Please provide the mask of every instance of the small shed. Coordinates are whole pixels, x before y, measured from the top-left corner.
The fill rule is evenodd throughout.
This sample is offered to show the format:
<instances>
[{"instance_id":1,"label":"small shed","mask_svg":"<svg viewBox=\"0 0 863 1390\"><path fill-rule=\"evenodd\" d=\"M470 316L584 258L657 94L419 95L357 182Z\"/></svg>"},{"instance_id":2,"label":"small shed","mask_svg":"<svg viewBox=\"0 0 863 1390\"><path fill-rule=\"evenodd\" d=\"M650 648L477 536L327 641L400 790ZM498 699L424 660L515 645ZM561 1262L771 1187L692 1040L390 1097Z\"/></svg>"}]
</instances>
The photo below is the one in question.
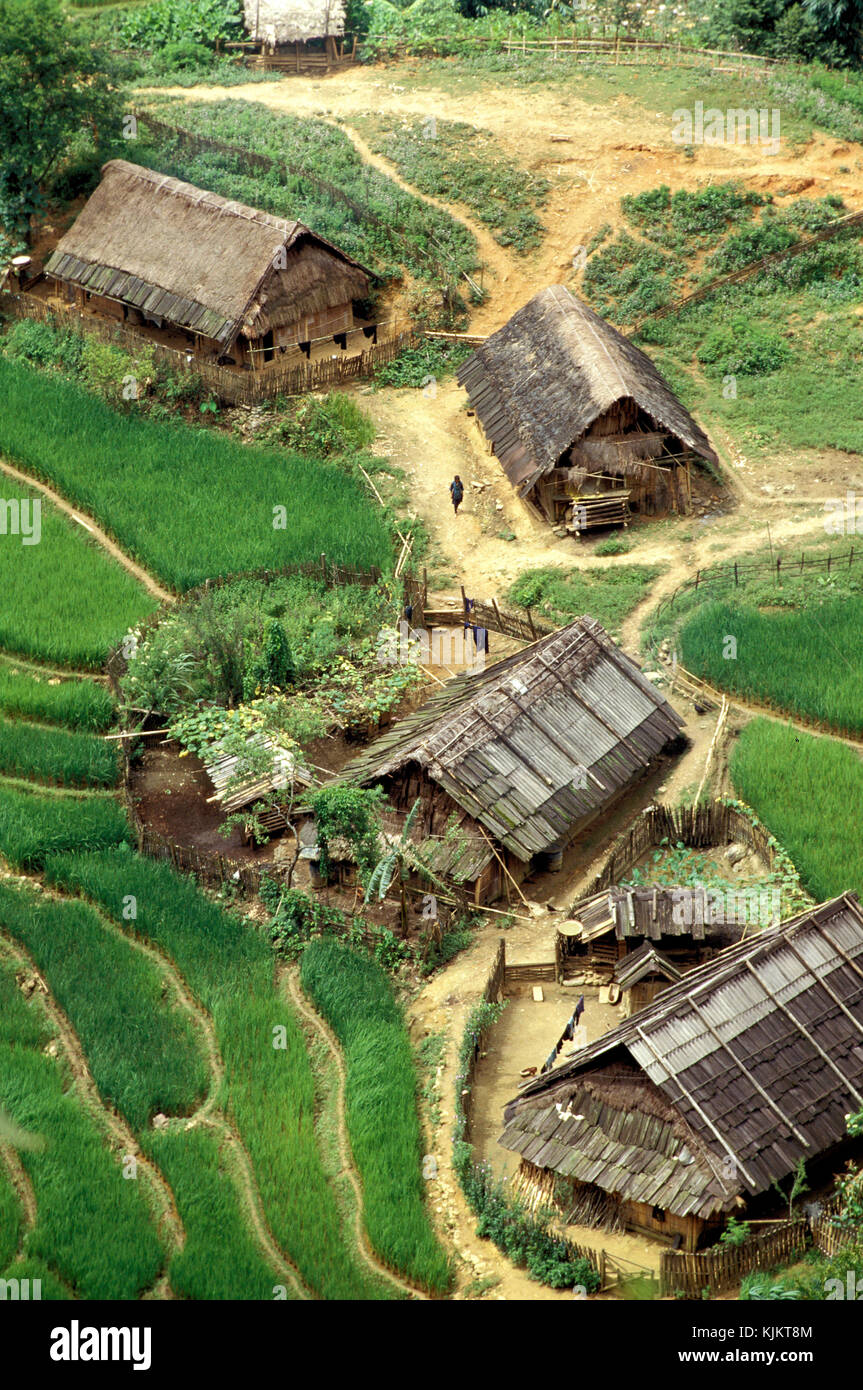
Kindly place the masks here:
<instances>
[{"instance_id":1,"label":"small shed","mask_svg":"<svg viewBox=\"0 0 863 1390\"><path fill-rule=\"evenodd\" d=\"M396 723L342 771L344 779L384 786L389 803L405 816L419 797L422 806L416 822L427 858L436 871L464 885L477 903L496 900L533 869L545 868L575 836L633 786L681 734L682 720L631 659L620 650L597 621L586 615L479 673L455 676L415 712Z\"/></svg>"},{"instance_id":2,"label":"small shed","mask_svg":"<svg viewBox=\"0 0 863 1390\"><path fill-rule=\"evenodd\" d=\"M539 292L465 361L457 373L490 446L517 493L551 524L563 524L573 535L591 527L625 523L631 509L650 515L691 510L691 463L700 461L719 462L710 442L647 355L562 285L554 285Z\"/></svg>"},{"instance_id":3,"label":"small shed","mask_svg":"<svg viewBox=\"0 0 863 1390\"><path fill-rule=\"evenodd\" d=\"M649 1005L535 1080L506 1109L501 1144L522 1157L517 1186L553 1194L570 1213L595 1212L595 1224L613 1223L692 1249L724 1224L729 1214L756 1216L769 1206L771 1189L794 1173L801 1161L838 1160L847 1141L845 1116L863 1107L863 910L856 896L847 894L729 947L661 992Z\"/></svg>"},{"instance_id":4,"label":"small shed","mask_svg":"<svg viewBox=\"0 0 863 1390\"><path fill-rule=\"evenodd\" d=\"M340 65L345 59L342 39L345 28L345 0L244 0L245 27L249 38L271 60L264 64L298 72L322 68L328 70Z\"/></svg>"},{"instance_id":5,"label":"small shed","mask_svg":"<svg viewBox=\"0 0 863 1390\"><path fill-rule=\"evenodd\" d=\"M622 994L625 1012L629 1016L653 1002L654 998L671 983L679 981L682 977L682 970L661 953L650 942L646 942L618 963L613 973L612 982Z\"/></svg>"},{"instance_id":6,"label":"small shed","mask_svg":"<svg viewBox=\"0 0 863 1390\"><path fill-rule=\"evenodd\" d=\"M147 330L165 330L174 345L187 346L203 357L260 371L287 352L308 352L312 341L327 336L343 349L346 335L354 326L354 302L368 296L369 273L349 256L299 222L277 217L124 160L116 159L104 164L101 181L45 265L46 276L78 307Z\"/></svg>"},{"instance_id":7,"label":"small shed","mask_svg":"<svg viewBox=\"0 0 863 1390\"><path fill-rule=\"evenodd\" d=\"M745 910L739 918L728 910L730 894L702 887L615 886L572 904L567 921L561 926L559 948L564 973L587 968L610 977L617 965L649 941L682 970L703 962L718 950L742 937L748 921Z\"/></svg>"},{"instance_id":8,"label":"small shed","mask_svg":"<svg viewBox=\"0 0 863 1390\"><path fill-rule=\"evenodd\" d=\"M287 829L288 820L279 806L275 804L277 793L292 786L301 789L311 786L312 778L308 770L298 765L292 753L278 747L269 736L251 735L247 742L250 752L272 754L271 770L263 775L257 772L244 778L239 776L240 756L236 754L225 754L214 748L209 761L205 762L205 768L214 788L214 795L208 800L218 802L225 815L252 808L260 802L266 807L257 815L257 820L270 835ZM246 829L243 839L251 839L250 832Z\"/></svg>"}]
</instances>

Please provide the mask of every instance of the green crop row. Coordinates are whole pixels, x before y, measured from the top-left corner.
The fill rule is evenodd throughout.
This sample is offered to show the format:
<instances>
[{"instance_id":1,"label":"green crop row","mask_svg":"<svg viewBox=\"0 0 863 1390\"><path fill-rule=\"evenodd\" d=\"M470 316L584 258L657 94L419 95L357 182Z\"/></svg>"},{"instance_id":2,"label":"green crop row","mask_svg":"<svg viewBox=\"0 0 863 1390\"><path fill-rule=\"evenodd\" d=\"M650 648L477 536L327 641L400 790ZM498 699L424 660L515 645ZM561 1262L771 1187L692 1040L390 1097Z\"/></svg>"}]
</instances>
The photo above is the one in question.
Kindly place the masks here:
<instances>
[{"instance_id":1,"label":"green crop row","mask_svg":"<svg viewBox=\"0 0 863 1390\"><path fill-rule=\"evenodd\" d=\"M41 674L0 660L0 709L7 714L83 730L101 731L109 727L115 715L115 702L106 687L90 680L61 680L54 684L49 673Z\"/></svg>"},{"instance_id":2,"label":"green crop row","mask_svg":"<svg viewBox=\"0 0 863 1390\"><path fill-rule=\"evenodd\" d=\"M205 428L153 421L138 415L119 413L72 382L45 375L25 364L0 358L0 449L33 473L56 483L66 496L98 518L124 548L178 591L222 574L315 559L323 552L333 561L364 567L389 565L392 552L385 522L358 482L337 466L282 451L249 446ZM100 660L108 643L144 611L140 605L122 624L105 622L105 636L91 656ZM74 584L58 583L55 565L43 581L51 593L51 606ZM82 583L78 599L98 608L99 599ZM32 629L32 616L25 601L20 631ZM9 631L0 630L0 641L14 648ZM47 552L46 540L29 550Z\"/></svg>"},{"instance_id":3,"label":"green crop row","mask_svg":"<svg viewBox=\"0 0 863 1390\"><path fill-rule=\"evenodd\" d=\"M272 955L263 936L206 899L191 880L178 876L166 865L118 850L51 858L45 869L50 880L96 900L119 922L129 894L136 900L135 932L159 946L174 961L198 999L211 1013L226 1071L223 1102L233 1118L251 1158L268 1223L280 1247L288 1253L311 1288L327 1299L368 1299L386 1296L386 1290L358 1270L343 1236L339 1211L324 1173L314 1131L314 1080L302 1032L274 983Z\"/></svg>"},{"instance_id":4,"label":"green crop row","mask_svg":"<svg viewBox=\"0 0 863 1390\"><path fill-rule=\"evenodd\" d=\"M47 729L0 717L0 773L64 787L110 787L117 783L119 772L117 746L89 733L60 729Z\"/></svg>"},{"instance_id":5,"label":"green crop row","mask_svg":"<svg viewBox=\"0 0 863 1390\"><path fill-rule=\"evenodd\" d=\"M687 669L730 692L855 733L863 732L863 650L858 639L863 621L863 597L818 601L800 610L783 613L764 613L752 608L714 601L699 609L682 627L679 638L683 662Z\"/></svg>"},{"instance_id":6,"label":"green crop row","mask_svg":"<svg viewBox=\"0 0 863 1390\"><path fill-rule=\"evenodd\" d=\"M156 605L134 577L88 539L86 532L33 493L3 478L1 485L4 532L0 536L0 588L4 597L0 614L0 645L7 650L65 665L95 668L101 665L109 647ZM60 383L41 378L42 400L26 403L27 382L21 379L14 397L0 391L0 449L25 461L26 448L16 446L15 436L37 438L47 421L38 419ZM56 438L64 434L62 401L54 401ZM13 363L0 362L0 375Z\"/></svg>"},{"instance_id":7,"label":"green crop row","mask_svg":"<svg viewBox=\"0 0 863 1390\"><path fill-rule=\"evenodd\" d=\"M52 994L70 1020L86 1052L93 1077L104 1100L115 1107L136 1131L145 1126L155 1113L182 1114L191 1111L206 1091L207 1073L197 1040L186 1017L172 1008L163 997L164 982L154 963L112 931L91 907L81 902L53 901L30 889L22 890L0 883L0 926L25 947L44 976Z\"/></svg>"},{"instance_id":8,"label":"green crop row","mask_svg":"<svg viewBox=\"0 0 863 1390\"><path fill-rule=\"evenodd\" d=\"M202 1127L190 1131L162 1130L148 1132L144 1146L171 1186L187 1237L183 1249L173 1255L169 1269L171 1286L177 1296L190 1299L235 1301L272 1299L280 1280L264 1259L250 1235L230 1173L226 1169L218 1136ZM293 1290L287 1285L286 1294L290 1299Z\"/></svg>"},{"instance_id":9,"label":"green crop row","mask_svg":"<svg viewBox=\"0 0 863 1390\"><path fill-rule=\"evenodd\" d=\"M26 1255L47 1261L79 1297L97 1299L131 1299L139 1296L154 1280L164 1257L139 1184L124 1179L121 1161L106 1147L93 1119L70 1086L66 1066L43 1051L50 1035L33 1004L26 1003L5 971L0 971L0 980L5 979L0 1016L0 1108L35 1141L20 1149L19 1157L30 1179L37 1207L36 1225L26 1238ZM5 1271L26 1278L20 1268Z\"/></svg>"},{"instance_id":10,"label":"green crop row","mask_svg":"<svg viewBox=\"0 0 863 1390\"><path fill-rule=\"evenodd\" d=\"M47 793L42 794L0 785L0 853L18 868L29 869L42 867L50 856L57 853L103 849L127 842L129 831L124 809L111 797L78 798Z\"/></svg>"},{"instance_id":11,"label":"green crop row","mask_svg":"<svg viewBox=\"0 0 863 1390\"><path fill-rule=\"evenodd\" d=\"M302 986L332 1027L343 1047L347 1072L347 1120L352 1150L362 1179L364 1222L371 1244L383 1261L432 1293L445 1293L452 1283L452 1266L436 1237L427 1212L421 1166L422 1148L417 1106L417 1079L406 1027L386 973L379 965L329 937L313 941L303 953L301 970Z\"/></svg>"},{"instance_id":12,"label":"green crop row","mask_svg":"<svg viewBox=\"0 0 863 1390\"><path fill-rule=\"evenodd\" d=\"M788 852L810 894L821 902L849 890L863 895L863 848L857 812L863 804L863 762L855 750L830 738L804 734L791 727L761 717L746 725L734 747L730 767L733 784L740 797L750 805Z\"/></svg>"}]
</instances>

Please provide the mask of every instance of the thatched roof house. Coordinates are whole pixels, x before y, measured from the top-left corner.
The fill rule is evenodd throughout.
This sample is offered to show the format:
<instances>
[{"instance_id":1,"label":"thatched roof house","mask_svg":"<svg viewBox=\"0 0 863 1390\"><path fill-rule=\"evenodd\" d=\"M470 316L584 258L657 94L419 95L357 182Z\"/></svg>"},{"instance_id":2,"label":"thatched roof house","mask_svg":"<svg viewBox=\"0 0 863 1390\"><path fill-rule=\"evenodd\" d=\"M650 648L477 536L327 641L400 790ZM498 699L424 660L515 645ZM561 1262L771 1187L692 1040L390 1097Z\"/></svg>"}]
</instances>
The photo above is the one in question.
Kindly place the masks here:
<instances>
[{"instance_id":1,"label":"thatched roof house","mask_svg":"<svg viewBox=\"0 0 863 1390\"><path fill-rule=\"evenodd\" d=\"M834 1150L845 1138L845 1115L863 1106L863 911L857 898L848 894L731 946L662 991L653 1003L527 1086L507 1108L500 1144L520 1155L519 1186L547 1189L552 1176L571 1188L565 1200L571 1210L591 1206L598 1216L653 1235L680 1239L692 1250L704 1232L752 1203L793 1172L802 1158L808 1163Z\"/></svg>"},{"instance_id":2,"label":"thatched roof house","mask_svg":"<svg viewBox=\"0 0 863 1390\"><path fill-rule=\"evenodd\" d=\"M479 347L457 372L487 438L512 485L551 522L564 521L572 531L625 518L625 502L646 511L687 510L689 503L689 462L696 458L718 462L707 438L646 354L565 288L556 284L539 292Z\"/></svg>"},{"instance_id":3,"label":"thatched roof house","mask_svg":"<svg viewBox=\"0 0 863 1390\"><path fill-rule=\"evenodd\" d=\"M567 843L645 773L664 748L679 736L683 721L595 620L585 616L478 674L456 676L417 711L394 725L343 771L343 775L361 783L383 784L393 805L405 811L421 798L423 834L434 839L434 868L472 887L476 902L491 900L508 890L509 884ZM452 818L460 824L459 838L445 835Z\"/></svg>"},{"instance_id":4,"label":"thatched roof house","mask_svg":"<svg viewBox=\"0 0 863 1390\"><path fill-rule=\"evenodd\" d=\"M244 0L245 25L250 38L255 41L263 41L276 45L292 44L330 36L342 36L345 26L345 0Z\"/></svg>"},{"instance_id":5,"label":"thatched roof house","mask_svg":"<svg viewBox=\"0 0 863 1390\"><path fill-rule=\"evenodd\" d=\"M370 276L358 263L299 222L280 218L117 158L105 164L100 183L46 264L46 275L66 287L72 298L139 325L148 323L181 331L202 352L233 355L234 359L261 367L281 349L322 336L343 334L353 326L353 300L367 296Z\"/></svg>"}]
</instances>

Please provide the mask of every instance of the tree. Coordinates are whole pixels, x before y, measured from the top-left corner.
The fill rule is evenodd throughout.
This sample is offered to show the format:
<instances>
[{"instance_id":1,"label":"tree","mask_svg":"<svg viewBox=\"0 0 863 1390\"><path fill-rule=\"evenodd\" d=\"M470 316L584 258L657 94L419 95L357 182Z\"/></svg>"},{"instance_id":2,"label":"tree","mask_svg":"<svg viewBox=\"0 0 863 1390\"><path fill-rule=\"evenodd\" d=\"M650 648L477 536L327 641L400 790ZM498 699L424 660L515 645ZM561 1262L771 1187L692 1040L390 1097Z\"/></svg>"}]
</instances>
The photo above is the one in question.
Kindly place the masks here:
<instances>
[{"instance_id":1,"label":"tree","mask_svg":"<svg viewBox=\"0 0 863 1390\"><path fill-rule=\"evenodd\" d=\"M28 236L30 216L42 207L41 189L48 175L65 156L71 139L83 129L90 129L97 144L104 133L119 127L121 100L99 68L98 54L75 34L74 27L57 0L0 0L0 128L3 132L2 163L0 167L0 220L8 232Z\"/></svg>"},{"instance_id":2,"label":"tree","mask_svg":"<svg viewBox=\"0 0 863 1390\"><path fill-rule=\"evenodd\" d=\"M817 27L824 44L834 44L848 63L857 65L863 56L863 0L804 0L804 8Z\"/></svg>"},{"instance_id":3,"label":"tree","mask_svg":"<svg viewBox=\"0 0 863 1390\"><path fill-rule=\"evenodd\" d=\"M366 904L373 897L382 902L385 898L397 873L399 881L402 935L406 937L408 928L407 917L406 885L411 873L419 873L440 889L445 885L431 871L410 836L421 802L418 797L404 823L399 840L382 841L385 847L371 874L365 896ZM436 918L432 918L435 931L439 934Z\"/></svg>"}]
</instances>

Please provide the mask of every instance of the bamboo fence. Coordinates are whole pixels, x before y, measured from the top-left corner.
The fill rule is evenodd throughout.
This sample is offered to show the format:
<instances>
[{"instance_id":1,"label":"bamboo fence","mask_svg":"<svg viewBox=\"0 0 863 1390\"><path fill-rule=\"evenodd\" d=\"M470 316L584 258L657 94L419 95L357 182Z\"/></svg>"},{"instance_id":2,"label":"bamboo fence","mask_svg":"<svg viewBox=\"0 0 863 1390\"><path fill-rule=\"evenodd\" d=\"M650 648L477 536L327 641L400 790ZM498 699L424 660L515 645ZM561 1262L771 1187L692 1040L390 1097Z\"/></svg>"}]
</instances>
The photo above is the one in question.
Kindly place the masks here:
<instances>
[{"instance_id":1,"label":"bamboo fence","mask_svg":"<svg viewBox=\"0 0 863 1390\"><path fill-rule=\"evenodd\" d=\"M684 68L708 67L715 71L762 75L778 69L779 60L761 55L691 46L679 40L664 40L624 36L620 33L601 36L579 34L574 24L570 32L544 38L532 38L510 32L505 36L481 36L462 34L442 34L433 36L375 35L365 41L364 51L377 58L396 59L408 55L447 56L460 51L500 52L509 56L536 54L553 61L563 61L579 64L610 64L616 66L632 66L646 64Z\"/></svg>"},{"instance_id":2,"label":"bamboo fence","mask_svg":"<svg viewBox=\"0 0 863 1390\"><path fill-rule=\"evenodd\" d=\"M633 825L619 837L600 872L581 896L586 898L611 887L623 880L647 850L661 843L664 838L671 843L682 842L690 848L706 848L742 840L763 858L772 872L774 853L769 832L758 822L724 801L718 801L673 809L661 804L647 807L638 817Z\"/></svg>"},{"instance_id":3,"label":"bamboo fence","mask_svg":"<svg viewBox=\"0 0 863 1390\"><path fill-rule=\"evenodd\" d=\"M668 1297L680 1292L687 1298L702 1299L702 1290L708 1289L712 1294L736 1286L745 1275L755 1270L768 1270L779 1265L793 1263L805 1250L809 1242L809 1222L799 1218L781 1224L768 1233L750 1237L740 1245L718 1245L714 1249L695 1253L664 1250L660 1258L660 1295Z\"/></svg>"},{"instance_id":4,"label":"bamboo fence","mask_svg":"<svg viewBox=\"0 0 863 1390\"><path fill-rule=\"evenodd\" d=\"M202 387L227 405L250 406L279 395L294 396L371 376L377 368L392 360L407 348L417 346L422 339L412 328L402 329L358 353L296 363L283 367L271 365L255 372L233 369L196 357L190 349L186 351L156 342L144 331L92 314L84 314L74 307L48 302L32 294L1 292L0 312L3 316L41 321L120 346L132 353L139 352L145 347L152 350L155 360L179 372L199 379ZM365 329L357 328L351 334L362 335Z\"/></svg>"},{"instance_id":5,"label":"bamboo fence","mask_svg":"<svg viewBox=\"0 0 863 1390\"><path fill-rule=\"evenodd\" d=\"M848 552L836 555L807 555L802 551L799 557L778 555L771 560L747 562L733 561L714 566L707 570L697 570L694 576L680 585L658 604L655 611L657 615L673 605L685 593L721 583L726 584L733 580L735 588L751 577L762 577L770 574L776 583L780 585L783 576L825 573L829 575L863 562L863 547L851 546Z\"/></svg>"}]
</instances>

